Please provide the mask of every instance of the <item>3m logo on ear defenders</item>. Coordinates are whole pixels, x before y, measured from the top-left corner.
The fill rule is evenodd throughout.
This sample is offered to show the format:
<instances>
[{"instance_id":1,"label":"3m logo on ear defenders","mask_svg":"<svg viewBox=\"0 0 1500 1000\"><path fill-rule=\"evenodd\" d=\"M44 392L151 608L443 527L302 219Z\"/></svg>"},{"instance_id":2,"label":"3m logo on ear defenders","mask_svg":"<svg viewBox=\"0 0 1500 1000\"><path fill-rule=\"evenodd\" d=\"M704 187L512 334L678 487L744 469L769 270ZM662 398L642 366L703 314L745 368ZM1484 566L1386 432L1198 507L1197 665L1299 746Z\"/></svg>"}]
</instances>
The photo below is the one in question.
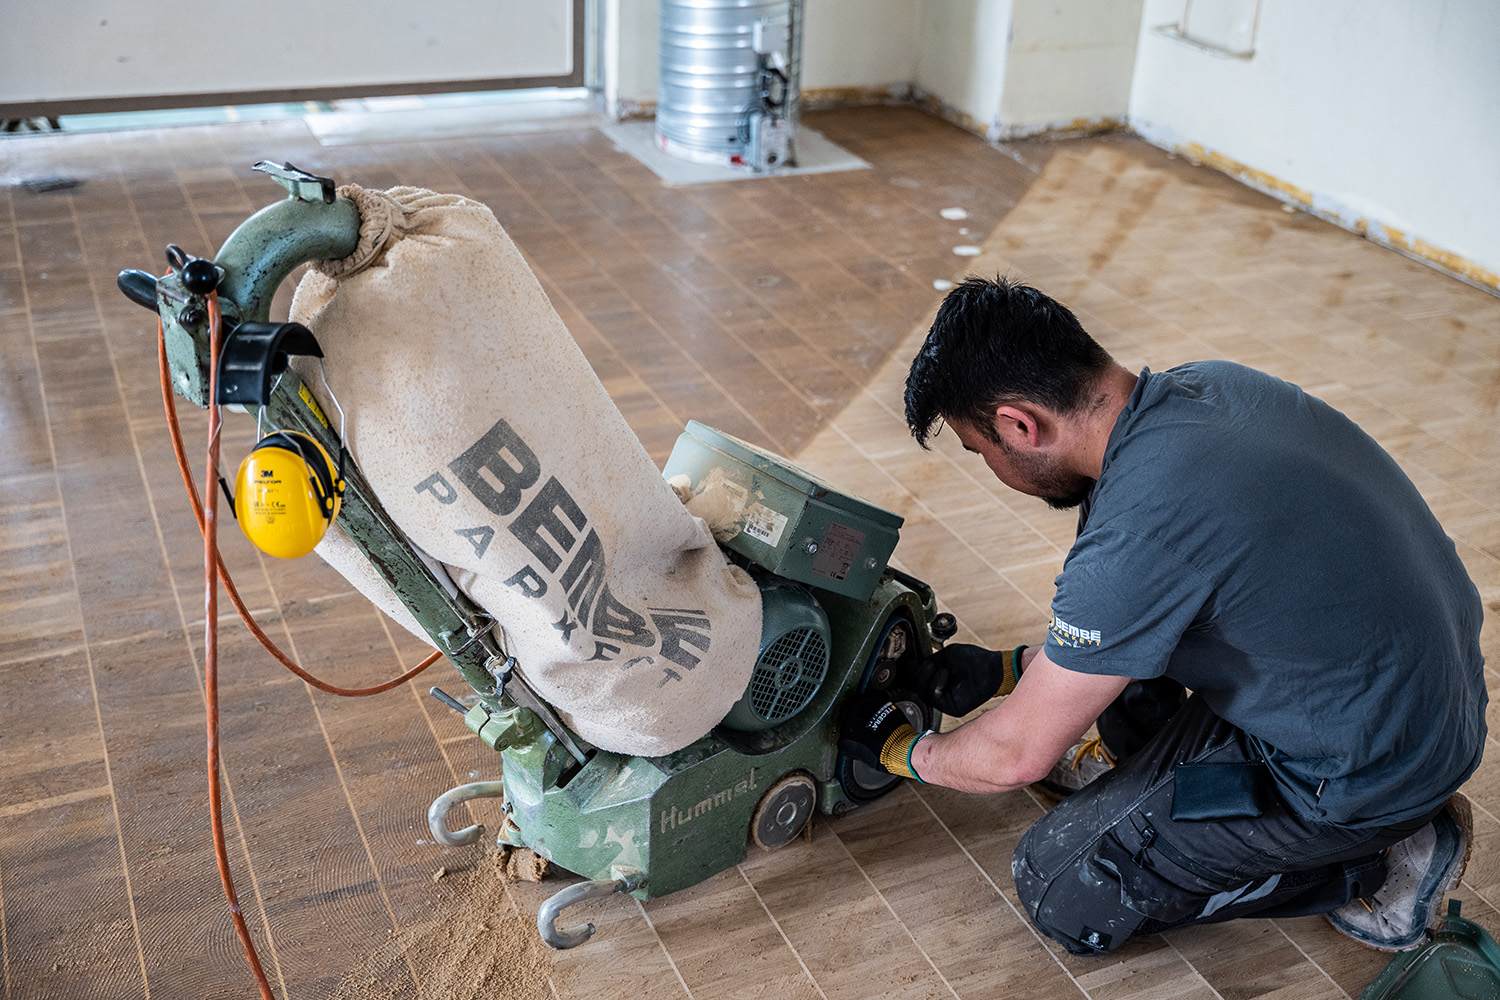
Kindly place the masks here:
<instances>
[{"instance_id":1,"label":"3m logo on ear defenders","mask_svg":"<svg viewBox=\"0 0 1500 1000\"><path fill-rule=\"evenodd\" d=\"M340 509L344 483L332 458L316 440L300 432L281 431L265 436L239 466L235 491L235 514L246 537L262 551L279 558L296 558L310 553L321 540Z\"/></svg>"}]
</instances>

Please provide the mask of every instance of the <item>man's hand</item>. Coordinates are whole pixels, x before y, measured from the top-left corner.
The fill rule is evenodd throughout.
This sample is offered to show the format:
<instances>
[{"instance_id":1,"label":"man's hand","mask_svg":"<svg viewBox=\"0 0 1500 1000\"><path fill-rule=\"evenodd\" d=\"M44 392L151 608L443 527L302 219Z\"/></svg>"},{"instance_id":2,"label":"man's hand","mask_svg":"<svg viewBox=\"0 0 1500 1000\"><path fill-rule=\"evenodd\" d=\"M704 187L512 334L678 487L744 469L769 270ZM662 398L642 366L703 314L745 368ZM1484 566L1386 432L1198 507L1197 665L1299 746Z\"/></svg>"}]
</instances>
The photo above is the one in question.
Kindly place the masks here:
<instances>
[{"instance_id":1,"label":"man's hand","mask_svg":"<svg viewBox=\"0 0 1500 1000\"><path fill-rule=\"evenodd\" d=\"M911 726L903 712L882 693L870 691L856 697L846 709L840 735L839 748L845 754L869 765L899 776L920 779L911 765L911 752L916 743L925 733L920 734Z\"/></svg>"},{"instance_id":2,"label":"man's hand","mask_svg":"<svg viewBox=\"0 0 1500 1000\"><path fill-rule=\"evenodd\" d=\"M1127 685L1129 678L1074 672L1051 662L1044 647L1028 649L1025 671L1013 692L992 710L943 734L919 741L912 759L923 781L967 792L990 794L1014 790L1041 779Z\"/></svg>"},{"instance_id":3,"label":"man's hand","mask_svg":"<svg viewBox=\"0 0 1500 1000\"><path fill-rule=\"evenodd\" d=\"M919 693L928 704L949 716L965 716L992 698L1010 693L1015 687L1021 672L1021 654L1027 647L1021 646L1009 651L995 652L971 644L949 643L918 667Z\"/></svg>"}]
</instances>

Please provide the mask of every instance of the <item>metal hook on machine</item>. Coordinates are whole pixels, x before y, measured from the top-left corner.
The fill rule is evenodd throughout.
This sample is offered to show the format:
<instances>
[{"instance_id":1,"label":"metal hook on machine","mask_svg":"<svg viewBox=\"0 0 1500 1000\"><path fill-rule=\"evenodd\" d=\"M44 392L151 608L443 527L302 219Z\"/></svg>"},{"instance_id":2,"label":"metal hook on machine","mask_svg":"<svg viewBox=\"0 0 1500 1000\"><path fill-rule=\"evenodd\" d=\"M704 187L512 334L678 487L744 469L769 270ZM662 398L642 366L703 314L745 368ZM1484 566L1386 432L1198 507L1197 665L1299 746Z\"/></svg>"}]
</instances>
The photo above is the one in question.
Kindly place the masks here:
<instances>
[{"instance_id":1,"label":"metal hook on machine","mask_svg":"<svg viewBox=\"0 0 1500 1000\"><path fill-rule=\"evenodd\" d=\"M614 868L612 872L616 878L580 882L563 889L545 901L538 909L537 921L539 933L544 943L555 949L569 949L582 944L591 938L596 928L592 922L570 929L561 929L555 925L564 908L589 899L606 897L618 892L629 892L639 888L646 882L644 873L634 869Z\"/></svg>"},{"instance_id":2,"label":"metal hook on machine","mask_svg":"<svg viewBox=\"0 0 1500 1000\"><path fill-rule=\"evenodd\" d=\"M474 824L455 832L448 828L446 818L449 809L460 802L482 797L502 797L504 793L502 781L480 781L457 786L442 794L433 801L428 810L429 828L433 836L439 843L449 847L461 847L476 842L482 834L484 828L482 824Z\"/></svg>"}]
</instances>

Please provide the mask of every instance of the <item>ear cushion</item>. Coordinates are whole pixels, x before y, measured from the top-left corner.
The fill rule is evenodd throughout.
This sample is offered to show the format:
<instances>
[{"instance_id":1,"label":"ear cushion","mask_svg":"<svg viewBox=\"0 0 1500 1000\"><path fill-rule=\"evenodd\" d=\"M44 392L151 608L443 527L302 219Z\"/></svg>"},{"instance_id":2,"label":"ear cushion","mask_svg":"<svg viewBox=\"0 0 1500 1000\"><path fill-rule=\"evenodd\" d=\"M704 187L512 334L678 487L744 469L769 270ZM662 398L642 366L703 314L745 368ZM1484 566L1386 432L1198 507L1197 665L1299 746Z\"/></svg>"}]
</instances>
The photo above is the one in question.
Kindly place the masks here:
<instances>
[{"instance_id":1,"label":"ear cushion","mask_svg":"<svg viewBox=\"0 0 1500 1000\"><path fill-rule=\"evenodd\" d=\"M252 451L268 447L276 447L296 453L311 472L310 483L326 519L331 521L334 513L334 501L337 491L335 471L318 446L304 435L295 432L277 431L259 440Z\"/></svg>"}]
</instances>

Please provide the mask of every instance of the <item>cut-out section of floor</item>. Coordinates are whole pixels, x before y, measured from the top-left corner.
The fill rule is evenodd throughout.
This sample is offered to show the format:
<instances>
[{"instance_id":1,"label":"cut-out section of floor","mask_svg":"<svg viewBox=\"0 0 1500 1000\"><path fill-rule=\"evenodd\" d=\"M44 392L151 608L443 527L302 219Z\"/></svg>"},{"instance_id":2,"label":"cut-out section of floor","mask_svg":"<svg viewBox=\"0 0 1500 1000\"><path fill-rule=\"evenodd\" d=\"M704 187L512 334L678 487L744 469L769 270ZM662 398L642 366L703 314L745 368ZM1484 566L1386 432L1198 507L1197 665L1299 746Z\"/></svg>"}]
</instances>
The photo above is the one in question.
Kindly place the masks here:
<instances>
[{"instance_id":1,"label":"cut-out section of floor","mask_svg":"<svg viewBox=\"0 0 1500 1000\"><path fill-rule=\"evenodd\" d=\"M666 185L676 187L719 182L869 169L869 163L809 128L799 127L795 133L796 166L760 173L748 167L692 162L664 151L657 141L654 121L633 121L603 126L602 131L623 151L634 157L653 171Z\"/></svg>"}]
</instances>

